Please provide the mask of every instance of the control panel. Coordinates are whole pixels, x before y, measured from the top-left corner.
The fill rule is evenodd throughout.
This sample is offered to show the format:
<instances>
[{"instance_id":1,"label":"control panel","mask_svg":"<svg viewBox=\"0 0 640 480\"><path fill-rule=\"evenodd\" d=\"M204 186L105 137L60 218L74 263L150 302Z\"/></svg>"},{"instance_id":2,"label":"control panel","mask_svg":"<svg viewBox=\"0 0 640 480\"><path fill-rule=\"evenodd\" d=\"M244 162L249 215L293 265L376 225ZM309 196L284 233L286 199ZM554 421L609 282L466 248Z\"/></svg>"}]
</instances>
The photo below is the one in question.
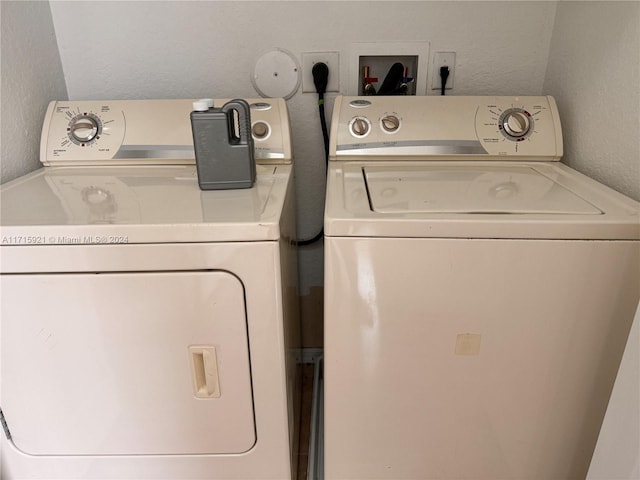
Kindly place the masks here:
<instances>
[{"instance_id":1,"label":"control panel","mask_svg":"<svg viewBox=\"0 0 640 480\"><path fill-rule=\"evenodd\" d=\"M507 97L417 96L369 96L365 97L337 97L334 109L331 131L330 160L415 159L425 157L435 157L439 159L477 158L484 160L513 158L518 159L550 161L559 160L562 156L562 133L556 104L553 98L548 96Z\"/></svg>"},{"instance_id":2,"label":"control panel","mask_svg":"<svg viewBox=\"0 0 640 480\"><path fill-rule=\"evenodd\" d=\"M167 100L62 101L51 102L46 112L41 139L40 158L44 165L129 165L154 164L195 164L190 118L194 99L173 99ZM251 108L251 122L256 162L263 164L277 164L292 163L291 136L287 106L283 99L246 99ZM214 100L214 106L221 107L230 99Z\"/></svg>"}]
</instances>

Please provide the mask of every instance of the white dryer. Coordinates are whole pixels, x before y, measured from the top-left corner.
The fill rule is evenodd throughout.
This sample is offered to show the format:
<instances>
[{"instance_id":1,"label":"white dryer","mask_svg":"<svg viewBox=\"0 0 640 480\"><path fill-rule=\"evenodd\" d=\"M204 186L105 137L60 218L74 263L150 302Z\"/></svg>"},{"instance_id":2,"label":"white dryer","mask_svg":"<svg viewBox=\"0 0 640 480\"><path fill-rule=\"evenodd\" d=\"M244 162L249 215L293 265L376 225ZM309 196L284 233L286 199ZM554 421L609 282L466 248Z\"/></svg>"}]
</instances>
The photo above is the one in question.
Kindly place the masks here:
<instances>
[{"instance_id":1,"label":"white dryer","mask_svg":"<svg viewBox=\"0 0 640 480\"><path fill-rule=\"evenodd\" d=\"M640 294L640 205L558 162L563 153L560 120L554 99L547 97L339 97L334 106L325 218L325 338L324 342L325 422L325 479L401 479L564 480L585 478Z\"/></svg>"},{"instance_id":2,"label":"white dryer","mask_svg":"<svg viewBox=\"0 0 640 480\"><path fill-rule=\"evenodd\" d=\"M49 106L42 135L41 160L47 166L1 187L1 350L0 403L4 432L1 439L2 479L290 479L295 477L298 403L295 367L299 339L292 158L288 111L283 99L249 100L258 164L256 186L244 190L200 191L196 177L190 126L191 100L54 102Z\"/></svg>"}]
</instances>

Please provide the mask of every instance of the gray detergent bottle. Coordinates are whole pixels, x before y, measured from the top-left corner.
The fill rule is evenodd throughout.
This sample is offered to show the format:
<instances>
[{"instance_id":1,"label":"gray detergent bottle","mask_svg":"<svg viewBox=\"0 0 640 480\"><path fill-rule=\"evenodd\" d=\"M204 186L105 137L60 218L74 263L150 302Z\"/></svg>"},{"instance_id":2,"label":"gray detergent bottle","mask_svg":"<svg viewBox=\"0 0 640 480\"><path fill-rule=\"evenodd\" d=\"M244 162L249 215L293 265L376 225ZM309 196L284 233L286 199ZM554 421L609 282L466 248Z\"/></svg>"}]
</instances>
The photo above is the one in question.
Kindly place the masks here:
<instances>
[{"instance_id":1,"label":"gray detergent bottle","mask_svg":"<svg viewBox=\"0 0 640 480\"><path fill-rule=\"evenodd\" d=\"M251 132L250 107L246 101L241 99L235 99L228 102L221 108L214 108L208 105L206 100L193 103L194 110L190 113L199 187L203 190L238 189L253 187L256 177L256 167L254 155L254 144Z\"/></svg>"}]
</instances>

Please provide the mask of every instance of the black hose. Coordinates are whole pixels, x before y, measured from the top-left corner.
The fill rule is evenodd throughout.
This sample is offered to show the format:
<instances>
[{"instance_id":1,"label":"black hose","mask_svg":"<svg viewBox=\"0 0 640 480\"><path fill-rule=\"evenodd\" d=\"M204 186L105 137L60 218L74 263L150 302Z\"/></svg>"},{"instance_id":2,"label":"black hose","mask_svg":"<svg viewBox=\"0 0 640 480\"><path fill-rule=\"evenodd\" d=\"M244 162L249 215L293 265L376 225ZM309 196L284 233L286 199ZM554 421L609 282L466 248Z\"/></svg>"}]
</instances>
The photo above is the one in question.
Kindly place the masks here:
<instances>
[{"instance_id":1,"label":"black hose","mask_svg":"<svg viewBox=\"0 0 640 480\"><path fill-rule=\"evenodd\" d=\"M318 95L318 105L324 145L325 157L325 171L328 172L329 144L329 136L326 122L324 104L324 95L327 85L329 72L328 67L325 63L320 62L315 64L312 70L314 81ZM318 233L311 238L302 240L296 240L295 243L298 246L309 246L319 241L324 235L323 226Z\"/></svg>"}]
</instances>

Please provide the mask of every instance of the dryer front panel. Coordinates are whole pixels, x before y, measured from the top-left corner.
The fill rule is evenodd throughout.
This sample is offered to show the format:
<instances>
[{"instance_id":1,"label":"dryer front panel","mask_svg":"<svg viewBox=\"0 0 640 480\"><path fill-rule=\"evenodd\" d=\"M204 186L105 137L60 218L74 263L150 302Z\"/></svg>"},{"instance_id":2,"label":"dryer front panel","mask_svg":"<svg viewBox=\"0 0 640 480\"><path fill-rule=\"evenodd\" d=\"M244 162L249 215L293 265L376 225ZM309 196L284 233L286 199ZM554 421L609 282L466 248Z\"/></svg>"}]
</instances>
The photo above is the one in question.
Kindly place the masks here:
<instances>
[{"instance_id":1,"label":"dryer front panel","mask_svg":"<svg viewBox=\"0 0 640 480\"><path fill-rule=\"evenodd\" d=\"M184 271L180 272L2 275L2 408L16 447L25 453L34 455L199 454L241 453L251 449L256 440L244 287L237 277L225 271Z\"/></svg>"}]
</instances>

